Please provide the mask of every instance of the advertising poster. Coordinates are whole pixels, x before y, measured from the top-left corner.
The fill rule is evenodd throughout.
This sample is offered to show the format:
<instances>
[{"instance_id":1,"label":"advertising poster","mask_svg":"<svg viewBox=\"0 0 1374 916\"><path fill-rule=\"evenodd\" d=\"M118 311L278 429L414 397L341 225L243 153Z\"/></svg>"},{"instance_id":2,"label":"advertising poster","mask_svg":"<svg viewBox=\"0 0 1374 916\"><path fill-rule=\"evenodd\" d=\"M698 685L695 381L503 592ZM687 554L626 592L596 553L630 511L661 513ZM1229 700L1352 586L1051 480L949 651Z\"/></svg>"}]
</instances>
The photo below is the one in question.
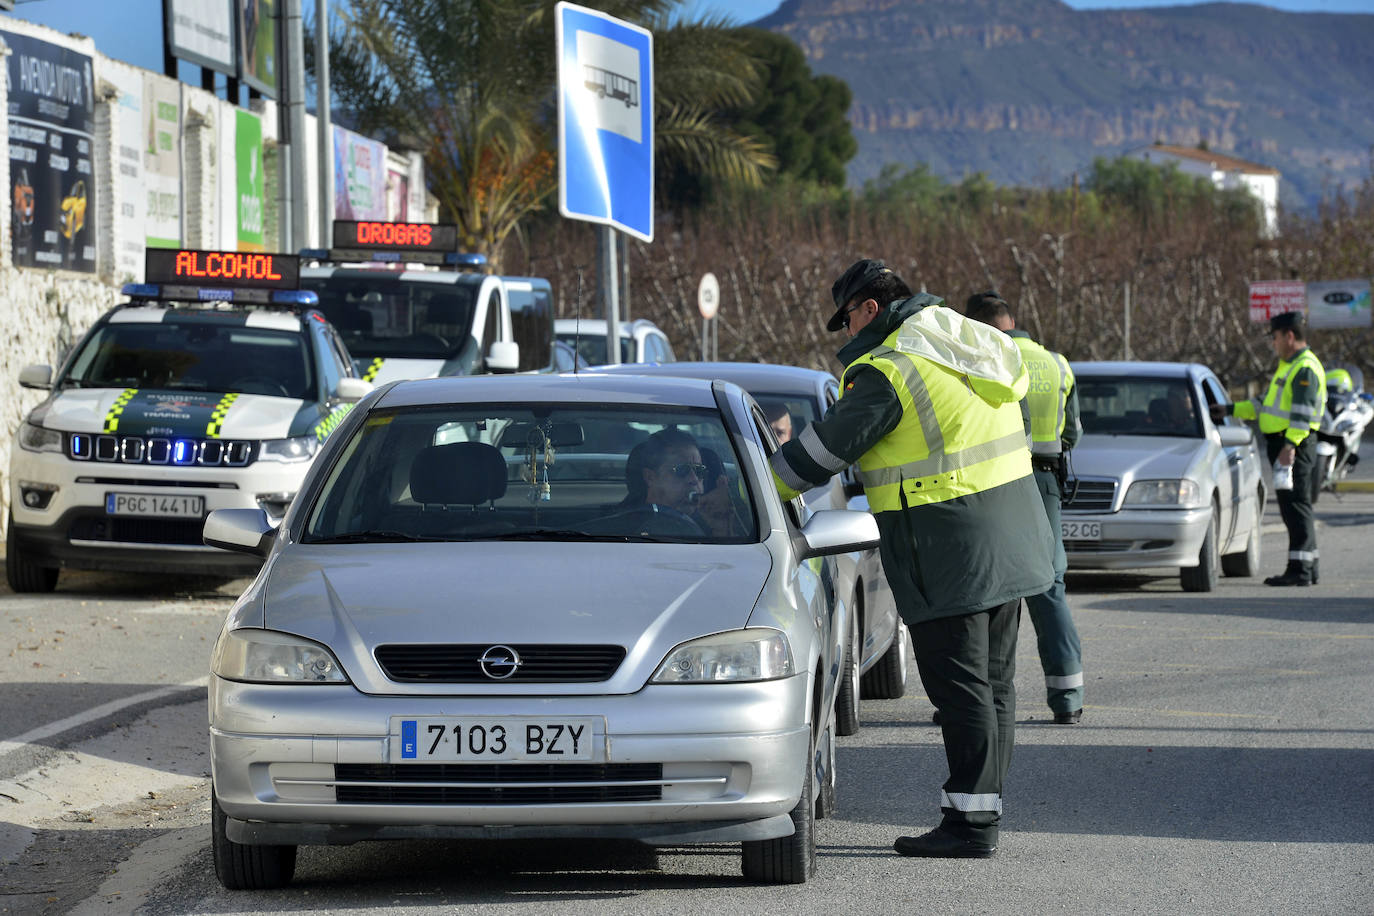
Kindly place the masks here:
<instances>
[{"instance_id":1,"label":"advertising poster","mask_svg":"<svg viewBox=\"0 0 1374 916\"><path fill-rule=\"evenodd\" d=\"M117 189L116 237L118 241L114 254L116 278L142 279L144 267L146 187L143 167L144 77L138 70L111 61L102 64L102 78L119 92L115 104L115 162L112 170Z\"/></svg>"},{"instance_id":2,"label":"advertising poster","mask_svg":"<svg viewBox=\"0 0 1374 916\"><path fill-rule=\"evenodd\" d=\"M386 148L384 144L367 139L344 128L333 126L335 218L349 220L386 220Z\"/></svg>"},{"instance_id":3,"label":"advertising poster","mask_svg":"<svg viewBox=\"0 0 1374 916\"><path fill-rule=\"evenodd\" d=\"M277 98L277 21L279 0L234 0L240 44L239 76L241 80L268 97Z\"/></svg>"},{"instance_id":4,"label":"advertising poster","mask_svg":"<svg viewBox=\"0 0 1374 916\"><path fill-rule=\"evenodd\" d=\"M237 225L237 249L241 251L264 251L264 186L261 120L255 115L238 109L236 113L235 138Z\"/></svg>"},{"instance_id":5,"label":"advertising poster","mask_svg":"<svg viewBox=\"0 0 1374 916\"><path fill-rule=\"evenodd\" d=\"M409 222L408 210L409 198L409 177L402 172L388 168L387 175L387 212L385 220L395 222Z\"/></svg>"},{"instance_id":6,"label":"advertising poster","mask_svg":"<svg viewBox=\"0 0 1374 916\"><path fill-rule=\"evenodd\" d=\"M13 259L15 266L55 268L94 273L97 267L96 233L97 219L93 163L94 103L92 58L47 42L8 32L0 32L11 53L6 59L9 94L8 123Z\"/></svg>"},{"instance_id":7,"label":"advertising poster","mask_svg":"<svg viewBox=\"0 0 1374 916\"><path fill-rule=\"evenodd\" d=\"M1309 327L1316 329L1371 327L1371 285L1368 279L1310 282L1306 284L1307 315Z\"/></svg>"},{"instance_id":8,"label":"advertising poster","mask_svg":"<svg viewBox=\"0 0 1374 916\"><path fill-rule=\"evenodd\" d=\"M180 190L180 142L181 130L179 84L169 79L161 79L150 73L144 75L142 129L143 173L145 189L145 230L147 247L179 248L182 240Z\"/></svg>"},{"instance_id":9,"label":"advertising poster","mask_svg":"<svg viewBox=\"0 0 1374 916\"><path fill-rule=\"evenodd\" d=\"M1290 311L1305 312L1307 301L1304 282L1299 280L1255 281L1249 286L1249 304L1250 318L1252 322L1267 323L1271 317Z\"/></svg>"},{"instance_id":10,"label":"advertising poster","mask_svg":"<svg viewBox=\"0 0 1374 916\"><path fill-rule=\"evenodd\" d=\"M233 76L237 67L235 48L232 0L164 0L165 33L173 56Z\"/></svg>"}]
</instances>

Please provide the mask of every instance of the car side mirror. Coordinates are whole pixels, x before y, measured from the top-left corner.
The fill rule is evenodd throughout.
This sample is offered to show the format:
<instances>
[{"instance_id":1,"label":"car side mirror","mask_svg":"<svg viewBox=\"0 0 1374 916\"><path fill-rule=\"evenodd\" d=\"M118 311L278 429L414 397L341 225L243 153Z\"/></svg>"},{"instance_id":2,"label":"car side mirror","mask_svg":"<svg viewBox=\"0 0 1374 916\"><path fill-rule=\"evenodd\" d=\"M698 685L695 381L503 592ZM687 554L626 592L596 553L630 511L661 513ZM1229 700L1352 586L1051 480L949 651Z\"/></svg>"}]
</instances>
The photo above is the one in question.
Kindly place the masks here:
<instances>
[{"instance_id":1,"label":"car side mirror","mask_svg":"<svg viewBox=\"0 0 1374 916\"><path fill-rule=\"evenodd\" d=\"M876 547L879 542L879 533L876 520L870 512L844 509L827 509L814 512L804 525L801 532L806 544L806 558L843 553Z\"/></svg>"},{"instance_id":2,"label":"car side mirror","mask_svg":"<svg viewBox=\"0 0 1374 916\"><path fill-rule=\"evenodd\" d=\"M1218 430L1222 447L1236 447L1248 445L1253 441L1253 434L1249 426L1220 426Z\"/></svg>"},{"instance_id":3,"label":"car side mirror","mask_svg":"<svg viewBox=\"0 0 1374 916\"><path fill-rule=\"evenodd\" d=\"M241 509L220 509L211 511L204 522L202 540L208 546L246 553L265 558L270 551L275 538L275 530L269 521L266 512L261 509Z\"/></svg>"},{"instance_id":4,"label":"car side mirror","mask_svg":"<svg viewBox=\"0 0 1374 916\"><path fill-rule=\"evenodd\" d=\"M44 364L34 364L23 367L19 374L18 380L21 387L33 389L47 390L51 388L52 367Z\"/></svg>"},{"instance_id":5,"label":"car side mirror","mask_svg":"<svg viewBox=\"0 0 1374 916\"><path fill-rule=\"evenodd\" d=\"M343 402L354 403L367 396L374 388L373 384L359 378L346 377L339 380L336 392L336 396Z\"/></svg>"},{"instance_id":6,"label":"car side mirror","mask_svg":"<svg viewBox=\"0 0 1374 916\"><path fill-rule=\"evenodd\" d=\"M516 372L519 367L519 345L509 341L496 341L491 344L486 359L487 370L491 372Z\"/></svg>"}]
</instances>

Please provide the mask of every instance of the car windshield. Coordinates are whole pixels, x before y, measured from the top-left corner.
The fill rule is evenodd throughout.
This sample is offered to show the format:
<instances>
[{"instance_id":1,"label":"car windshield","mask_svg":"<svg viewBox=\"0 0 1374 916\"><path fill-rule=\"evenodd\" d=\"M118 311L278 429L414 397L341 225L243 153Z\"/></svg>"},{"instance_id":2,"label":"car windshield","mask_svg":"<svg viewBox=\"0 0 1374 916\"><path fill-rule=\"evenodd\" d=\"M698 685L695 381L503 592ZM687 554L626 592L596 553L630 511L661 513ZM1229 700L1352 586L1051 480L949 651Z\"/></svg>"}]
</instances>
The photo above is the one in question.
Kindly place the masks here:
<instances>
[{"instance_id":1,"label":"car windshield","mask_svg":"<svg viewBox=\"0 0 1374 916\"><path fill-rule=\"evenodd\" d=\"M1090 434L1135 435L1203 438L1203 430L1191 386L1186 379L1079 376L1076 381L1083 432Z\"/></svg>"},{"instance_id":2,"label":"car windshield","mask_svg":"<svg viewBox=\"0 0 1374 916\"><path fill-rule=\"evenodd\" d=\"M318 293L319 307L342 336L352 357L366 359L381 358L453 359L472 335L472 325L478 284L470 282L434 282L407 280L378 271L353 271L326 277L302 277L301 288Z\"/></svg>"},{"instance_id":3,"label":"car windshield","mask_svg":"<svg viewBox=\"0 0 1374 916\"><path fill-rule=\"evenodd\" d=\"M250 393L313 400L315 382L303 334L286 331L207 321L206 316L188 315L183 318L169 313L160 323L110 322L96 329L77 354L62 384L83 387L108 387Z\"/></svg>"},{"instance_id":4,"label":"car windshield","mask_svg":"<svg viewBox=\"0 0 1374 916\"><path fill-rule=\"evenodd\" d=\"M578 354L591 366L605 365L607 361L607 342L605 333L595 334L584 333L579 334L561 333L557 334L557 340L575 348ZM622 363L636 363L635 342L631 337L621 336L620 341L620 357Z\"/></svg>"},{"instance_id":5,"label":"car windshield","mask_svg":"<svg viewBox=\"0 0 1374 916\"><path fill-rule=\"evenodd\" d=\"M753 499L718 411L703 409L606 405L482 404L399 409L371 413L344 446L309 514L302 540L309 543L491 540L749 542L758 540Z\"/></svg>"}]
</instances>

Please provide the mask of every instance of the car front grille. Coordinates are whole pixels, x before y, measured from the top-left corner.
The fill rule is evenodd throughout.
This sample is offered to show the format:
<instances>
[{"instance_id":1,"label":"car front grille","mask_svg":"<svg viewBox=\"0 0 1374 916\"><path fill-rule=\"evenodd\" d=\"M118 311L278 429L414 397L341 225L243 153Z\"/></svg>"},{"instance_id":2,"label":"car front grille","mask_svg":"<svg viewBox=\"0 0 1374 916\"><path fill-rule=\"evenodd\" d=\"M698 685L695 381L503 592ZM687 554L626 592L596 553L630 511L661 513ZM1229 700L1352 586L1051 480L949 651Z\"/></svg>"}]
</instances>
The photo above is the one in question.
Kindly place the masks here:
<instances>
[{"instance_id":1,"label":"car front grille","mask_svg":"<svg viewBox=\"0 0 1374 916\"><path fill-rule=\"evenodd\" d=\"M378 646L375 655L386 676L393 681L429 683L578 683L606 681L612 676L625 656L625 647L610 645L566 645L510 644L500 646L488 644L398 644ZM512 650L519 663L513 666L500 663L509 656L508 652L495 650ZM490 659L485 672L481 661L485 654ZM513 673L503 676L512 666Z\"/></svg>"},{"instance_id":2,"label":"car front grille","mask_svg":"<svg viewBox=\"0 0 1374 916\"><path fill-rule=\"evenodd\" d=\"M256 456L255 442L251 440L225 440L212 438L158 437L127 435L68 433L66 437L66 455L73 460L86 462L153 465L189 467L244 467L250 465Z\"/></svg>"},{"instance_id":3,"label":"car front grille","mask_svg":"<svg viewBox=\"0 0 1374 916\"><path fill-rule=\"evenodd\" d=\"M1113 512L1117 484L1117 480L1095 480L1070 478L1064 488L1066 497L1072 496L1072 500L1064 502L1062 508L1064 512Z\"/></svg>"},{"instance_id":4,"label":"car front grille","mask_svg":"<svg viewBox=\"0 0 1374 916\"><path fill-rule=\"evenodd\" d=\"M663 764L534 764L502 763L494 764L335 764L336 798L339 804L484 805L514 805L658 801L663 795Z\"/></svg>"},{"instance_id":5,"label":"car front grille","mask_svg":"<svg viewBox=\"0 0 1374 916\"><path fill-rule=\"evenodd\" d=\"M1131 540L1065 540L1064 547L1067 553L1104 553L1129 551L1136 543Z\"/></svg>"},{"instance_id":6,"label":"car front grille","mask_svg":"<svg viewBox=\"0 0 1374 916\"><path fill-rule=\"evenodd\" d=\"M123 543L158 544L203 546L203 520L198 518L192 519L180 519L101 516L79 517L73 520L68 533L70 539L76 541L103 541Z\"/></svg>"}]
</instances>

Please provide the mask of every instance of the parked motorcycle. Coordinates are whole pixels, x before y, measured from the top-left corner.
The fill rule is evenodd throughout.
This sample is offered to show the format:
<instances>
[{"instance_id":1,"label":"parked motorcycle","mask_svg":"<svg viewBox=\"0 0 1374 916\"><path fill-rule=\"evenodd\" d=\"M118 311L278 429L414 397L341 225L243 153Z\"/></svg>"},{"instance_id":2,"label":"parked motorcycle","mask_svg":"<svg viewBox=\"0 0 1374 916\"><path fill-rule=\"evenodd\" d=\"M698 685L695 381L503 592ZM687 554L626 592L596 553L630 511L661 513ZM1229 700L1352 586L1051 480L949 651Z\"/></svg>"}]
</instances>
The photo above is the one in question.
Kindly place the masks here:
<instances>
[{"instance_id":1,"label":"parked motorcycle","mask_svg":"<svg viewBox=\"0 0 1374 916\"><path fill-rule=\"evenodd\" d=\"M1363 374L1358 368L1338 368L1329 369L1326 376L1327 390L1327 404L1318 433L1317 460L1312 500L1316 502L1322 490L1334 491L1336 483L1347 475L1350 469L1358 463L1361 439L1374 414L1374 394L1363 390Z\"/></svg>"}]
</instances>

